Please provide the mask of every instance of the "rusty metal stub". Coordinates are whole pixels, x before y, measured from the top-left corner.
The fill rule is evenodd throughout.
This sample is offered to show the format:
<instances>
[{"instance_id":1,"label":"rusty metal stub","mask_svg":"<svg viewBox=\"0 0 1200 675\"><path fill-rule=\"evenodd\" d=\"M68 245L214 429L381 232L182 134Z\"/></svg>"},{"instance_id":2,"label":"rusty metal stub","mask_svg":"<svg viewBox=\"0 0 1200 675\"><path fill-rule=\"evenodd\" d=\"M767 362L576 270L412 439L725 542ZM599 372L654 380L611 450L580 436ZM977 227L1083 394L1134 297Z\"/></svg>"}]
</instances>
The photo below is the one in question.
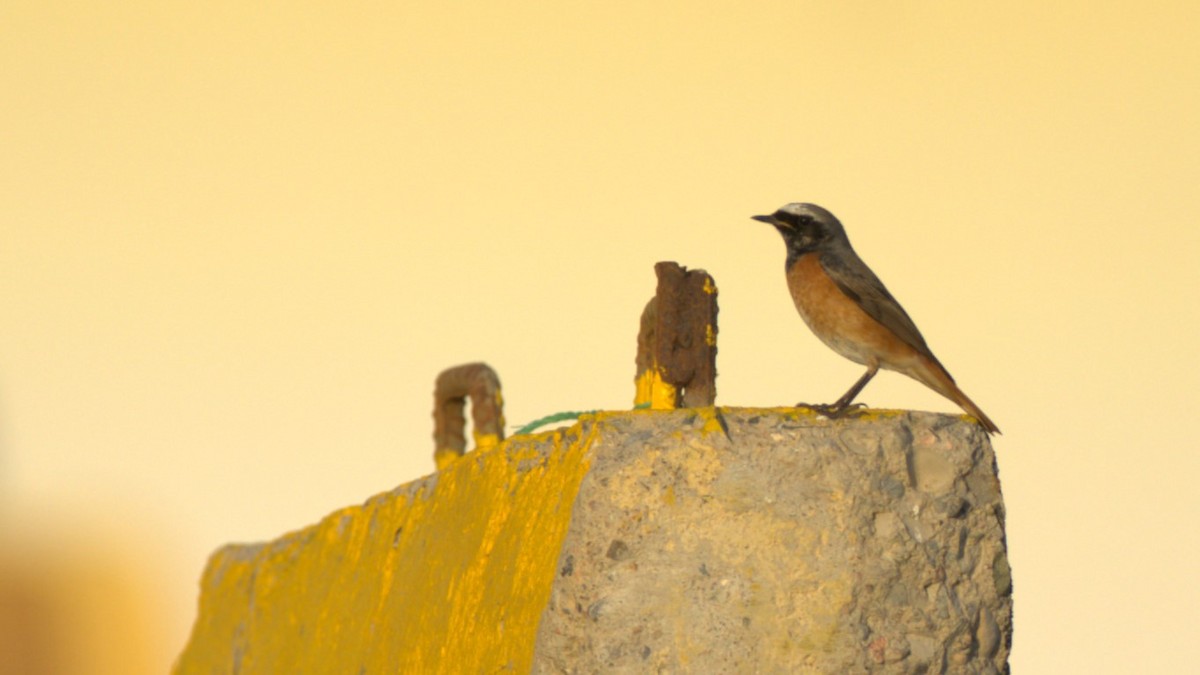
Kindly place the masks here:
<instances>
[{"instance_id":1,"label":"rusty metal stub","mask_svg":"<svg viewBox=\"0 0 1200 675\"><path fill-rule=\"evenodd\" d=\"M495 446L504 438L503 402L499 379L495 371L484 362L459 365L442 371L436 379L434 397L434 437L435 445L434 460L440 471L466 452L465 413L466 401L470 398L475 445L477 450Z\"/></svg>"},{"instance_id":2,"label":"rusty metal stub","mask_svg":"<svg viewBox=\"0 0 1200 675\"><path fill-rule=\"evenodd\" d=\"M703 270L688 270L674 262L659 262L655 266L658 283L655 297L650 300L642 314L638 339L638 344L635 406L647 404L654 409L711 406L715 401L717 314L717 288L711 276Z\"/></svg>"}]
</instances>

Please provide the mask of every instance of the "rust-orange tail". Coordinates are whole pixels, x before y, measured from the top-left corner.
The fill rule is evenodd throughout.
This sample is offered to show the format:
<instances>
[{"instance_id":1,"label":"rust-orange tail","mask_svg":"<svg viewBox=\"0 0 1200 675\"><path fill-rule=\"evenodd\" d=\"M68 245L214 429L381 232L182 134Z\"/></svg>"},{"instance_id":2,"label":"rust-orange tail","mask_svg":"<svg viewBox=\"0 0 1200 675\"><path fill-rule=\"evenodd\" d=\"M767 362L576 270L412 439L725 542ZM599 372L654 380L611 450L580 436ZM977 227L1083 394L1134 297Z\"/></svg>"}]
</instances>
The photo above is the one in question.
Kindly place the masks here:
<instances>
[{"instance_id":1,"label":"rust-orange tail","mask_svg":"<svg viewBox=\"0 0 1200 675\"><path fill-rule=\"evenodd\" d=\"M956 385L954 388L956 395L950 398L968 413L974 417L980 422L984 429L990 433L1001 434L1000 430L990 418L964 393Z\"/></svg>"},{"instance_id":2,"label":"rust-orange tail","mask_svg":"<svg viewBox=\"0 0 1200 675\"><path fill-rule=\"evenodd\" d=\"M956 384L946 370L935 360L921 356L920 361L920 368L910 372L902 371L938 392L958 405L969 414L977 419L987 432L997 434L1001 433L996 425Z\"/></svg>"}]
</instances>

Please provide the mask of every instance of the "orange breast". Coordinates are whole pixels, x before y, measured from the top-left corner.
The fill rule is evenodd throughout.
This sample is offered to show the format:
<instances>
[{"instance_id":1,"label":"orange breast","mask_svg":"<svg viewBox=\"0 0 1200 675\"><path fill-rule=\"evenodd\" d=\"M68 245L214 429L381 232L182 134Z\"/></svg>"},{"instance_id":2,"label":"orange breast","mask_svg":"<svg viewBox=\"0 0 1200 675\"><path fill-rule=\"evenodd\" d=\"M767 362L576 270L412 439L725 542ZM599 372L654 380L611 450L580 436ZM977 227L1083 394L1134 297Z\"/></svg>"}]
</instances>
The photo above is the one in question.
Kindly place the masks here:
<instances>
[{"instance_id":1,"label":"orange breast","mask_svg":"<svg viewBox=\"0 0 1200 675\"><path fill-rule=\"evenodd\" d=\"M823 269L816 253L808 253L799 258L787 272L788 285L798 311L811 330L828 346L846 358L864 365L875 364L893 369L901 369L915 362L918 355L915 351L869 315L853 300L844 294Z\"/></svg>"}]
</instances>

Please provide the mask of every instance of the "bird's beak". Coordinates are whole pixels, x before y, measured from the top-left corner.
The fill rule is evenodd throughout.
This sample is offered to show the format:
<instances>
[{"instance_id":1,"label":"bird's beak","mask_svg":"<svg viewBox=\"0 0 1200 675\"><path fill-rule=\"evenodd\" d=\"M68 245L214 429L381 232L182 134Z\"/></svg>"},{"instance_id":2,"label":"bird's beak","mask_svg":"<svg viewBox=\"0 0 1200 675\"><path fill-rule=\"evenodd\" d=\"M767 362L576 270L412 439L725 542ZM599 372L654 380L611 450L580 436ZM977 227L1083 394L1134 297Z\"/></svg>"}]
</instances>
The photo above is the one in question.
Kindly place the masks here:
<instances>
[{"instance_id":1,"label":"bird's beak","mask_svg":"<svg viewBox=\"0 0 1200 675\"><path fill-rule=\"evenodd\" d=\"M769 215L756 215L751 217L752 219L769 224L775 225L777 221L773 216Z\"/></svg>"}]
</instances>

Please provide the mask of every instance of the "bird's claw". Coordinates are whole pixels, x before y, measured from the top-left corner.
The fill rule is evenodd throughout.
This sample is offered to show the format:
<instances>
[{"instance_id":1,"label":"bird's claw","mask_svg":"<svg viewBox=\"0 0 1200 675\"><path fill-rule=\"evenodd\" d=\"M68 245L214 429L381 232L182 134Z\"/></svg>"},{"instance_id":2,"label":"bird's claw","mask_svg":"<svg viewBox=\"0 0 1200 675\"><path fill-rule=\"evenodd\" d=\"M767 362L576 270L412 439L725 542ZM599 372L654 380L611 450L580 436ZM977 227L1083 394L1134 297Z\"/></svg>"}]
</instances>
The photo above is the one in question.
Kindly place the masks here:
<instances>
[{"instance_id":1,"label":"bird's claw","mask_svg":"<svg viewBox=\"0 0 1200 675\"><path fill-rule=\"evenodd\" d=\"M823 416L833 419L839 418L848 412L860 409L864 409L868 407L866 403L856 403L843 405L833 404L810 404L801 402L796 404L797 408L807 408Z\"/></svg>"}]
</instances>

